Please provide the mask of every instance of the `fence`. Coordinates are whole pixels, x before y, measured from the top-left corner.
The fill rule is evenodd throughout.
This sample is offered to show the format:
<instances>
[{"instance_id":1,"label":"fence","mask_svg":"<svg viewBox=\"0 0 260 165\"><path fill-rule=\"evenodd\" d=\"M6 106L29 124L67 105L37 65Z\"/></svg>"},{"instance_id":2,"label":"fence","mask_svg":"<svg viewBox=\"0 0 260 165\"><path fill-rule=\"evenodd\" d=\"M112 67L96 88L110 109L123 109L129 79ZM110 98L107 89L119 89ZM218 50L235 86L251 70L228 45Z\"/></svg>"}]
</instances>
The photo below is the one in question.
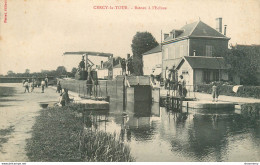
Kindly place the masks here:
<instances>
[{"instance_id":1,"label":"fence","mask_svg":"<svg viewBox=\"0 0 260 165\"><path fill-rule=\"evenodd\" d=\"M105 97L110 96L111 101L112 100L123 101L123 79L105 80L99 80L97 85L89 85L86 80L72 80L74 79L67 80L59 79L59 80L61 83L62 88L66 88L70 91L72 91L78 93L80 97L84 97L87 98L91 96L91 95L95 97ZM92 86L92 93L90 96L90 87Z\"/></svg>"}]
</instances>

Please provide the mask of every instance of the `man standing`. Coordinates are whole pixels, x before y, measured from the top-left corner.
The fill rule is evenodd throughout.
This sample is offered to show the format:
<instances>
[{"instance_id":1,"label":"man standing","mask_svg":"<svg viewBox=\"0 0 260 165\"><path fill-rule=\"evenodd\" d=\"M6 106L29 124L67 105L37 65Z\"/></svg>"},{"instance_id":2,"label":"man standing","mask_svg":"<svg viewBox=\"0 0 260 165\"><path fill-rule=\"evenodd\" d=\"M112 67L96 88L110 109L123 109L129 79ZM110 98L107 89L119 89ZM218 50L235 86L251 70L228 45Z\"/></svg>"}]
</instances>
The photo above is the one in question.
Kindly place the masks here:
<instances>
[{"instance_id":1,"label":"man standing","mask_svg":"<svg viewBox=\"0 0 260 165\"><path fill-rule=\"evenodd\" d=\"M31 92L33 92L35 85L35 79L32 79L31 88Z\"/></svg>"},{"instance_id":2,"label":"man standing","mask_svg":"<svg viewBox=\"0 0 260 165\"><path fill-rule=\"evenodd\" d=\"M45 83L44 78L41 82L42 92L43 93L44 93Z\"/></svg>"},{"instance_id":3,"label":"man standing","mask_svg":"<svg viewBox=\"0 0 260 165\"><path fill-rule=\"evenodd\" d=\"M171 72L170 71L168 68L169 67L166 67L165 74L165 89L167 89L170 81Z\"/></svg>"},{"instance_id":4,"label":"man standing","mask_svg":"<svg viewBox=\"0 0 260 165\"><path fill-rule=\"evenodd\" d=\"M46 89L48 86L48 78L46 74L45 81Z\"/></svg>"},{"instance_id":5,"label":"man standing","mask_svg":"<svg viewBox=\"0 0 260 165\"><path fill-rule=\"evenodd\" d=\"M27 90L29 94L29 84L28 80L25 80L24 85L25 89L24 93L26 93L26 89Z\"/></svg>"},{"instance_id":6,"label":"man standing","mask_svg":"<svg viewBox=\"0 0 260 165\"><path fill-rule=\"evenodd\" d=\"M122 71L122 75L125 75L126 73L126 62L124 58L123 58L121 62Z\"/></svg>"}]
</instances>

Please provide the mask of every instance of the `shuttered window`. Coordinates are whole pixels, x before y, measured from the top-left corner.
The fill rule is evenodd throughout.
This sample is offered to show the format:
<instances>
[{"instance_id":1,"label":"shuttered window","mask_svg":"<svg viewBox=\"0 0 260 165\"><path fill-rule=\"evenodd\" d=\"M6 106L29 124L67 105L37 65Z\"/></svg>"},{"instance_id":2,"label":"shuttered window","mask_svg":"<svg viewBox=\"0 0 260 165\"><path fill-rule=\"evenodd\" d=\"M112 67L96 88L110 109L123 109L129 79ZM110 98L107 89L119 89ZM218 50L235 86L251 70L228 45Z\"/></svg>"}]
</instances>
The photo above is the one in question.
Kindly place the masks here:
<instances>
[{"instance_id":1,"label":"shuttered window","mask_svg":"<svg viewBox=\"0 0 260 165\"><path fill-rule=\"evenodd\" d=\"M213 46L209 45L206 45L206 56L211 57L213 56Z\"/></svg>"}]
</instances>

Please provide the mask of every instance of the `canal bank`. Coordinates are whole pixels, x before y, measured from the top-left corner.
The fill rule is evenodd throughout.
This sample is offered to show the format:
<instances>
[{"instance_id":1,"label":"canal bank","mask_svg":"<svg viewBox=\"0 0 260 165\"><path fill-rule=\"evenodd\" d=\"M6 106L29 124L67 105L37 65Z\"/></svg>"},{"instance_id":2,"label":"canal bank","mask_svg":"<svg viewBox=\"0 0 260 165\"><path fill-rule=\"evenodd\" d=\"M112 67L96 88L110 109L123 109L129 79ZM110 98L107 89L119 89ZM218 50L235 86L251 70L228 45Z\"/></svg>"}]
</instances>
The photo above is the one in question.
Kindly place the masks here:
<instances>
[{"instance_id":1,"label":"canal bank","mask_svg":"<svg viewBox=\"0 0 260 165\"><path fill-rule=\"evenodd\" d=\"M1 132L9 128L12 128L12 130L8 135L4 134L0 134L1 141L0 156L0 162L8 162L12 161L17 162L24 162L29 161L26 155L25 149L26 143L26 139L31 138L31 129L35 122L35 117L39 115L39 112L43 109L39 106L38 102L43 101L54 101L59 99L59 95L51 88L46 88L45 93L41 93L41 88L35 88L32 93L24 93L24 87L22 87L22 83L0 83L0 92L9 92L4 89L9 88L13 88L14 92L12 95L8 95L0 98L0 128Z\"/></svg>"},{"instance_id":2,"label":"canal bank","mask_svg":"<svg viewBox=\"0 0 260 165\"><path fill-rule=\"evenodd\" d=\"M218 102L212 102L212 96L211 94L196 92L191 92L186 96L189 98L193 98L194 100L195 101L191 101L189 105L190 105L192 109L192 106L197 107L202 107L203 109L203 103L206 107L209 104L220 104L220 108L218 109L222 109L221 105L225 104L228 106L233 105L237 109L241 109L241 106L247 104L260 104L260 99L252 98L247 98L231 96L220 95L218 98ZM167 92L169 91L161 88L160 92L160 96L163 97L167 96ZM187 102L186 102L182 105L185 106L187 105ZM228 104L229 102L229 105L227 105ZM172 93L171 91L170 93Z\"/></svg>"}]
</instances>

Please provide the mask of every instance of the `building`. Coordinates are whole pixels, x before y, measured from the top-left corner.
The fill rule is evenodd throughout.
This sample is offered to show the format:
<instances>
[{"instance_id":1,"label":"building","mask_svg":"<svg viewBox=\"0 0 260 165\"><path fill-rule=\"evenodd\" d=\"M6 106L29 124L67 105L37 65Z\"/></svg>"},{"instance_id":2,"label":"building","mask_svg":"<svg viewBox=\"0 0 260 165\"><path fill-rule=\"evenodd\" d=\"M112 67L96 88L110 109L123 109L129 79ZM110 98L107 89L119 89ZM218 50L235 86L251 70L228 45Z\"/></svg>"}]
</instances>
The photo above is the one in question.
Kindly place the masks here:
<instances>
[{"instance_id":1,"label":"building","mask_svg":"<svg viewBox=\"0 0 260 165\"><path fill-rule=\"evenodd\" d=\"M217 78L217 74L216 70L221 70L221 75L220 79L225 79L229 77L222 71L228 68L225 66L222 58L215 58L223 55L228 49L228 41L231 39L223 35L226 34L226 25L222 35L222 18L216 18L217 24L216 30L201 21L196 22L186 25L179 29L174 29L168 34L164 34L164 40L162 43L162 72L164 77L166 67L171 68L174 66L181 70L177 71L182 73L186 65L192 72L187 72L193 76L188 80L190 85L195 85L199 83L207 83L212 80L214 80L213 77ZM208 62L212 63L214 64L214 68L206 63ZM217 65L219 61L221 61L221 65ZM202 68L198 68L200 64ZM201 69L200 71L196 69ZM185 70L183 73L185 74Z\"/></svg>"},{"instance_id":2,"label":"building","mask_svg":"<svg viewBox=\"0 0 260 165\"><path fill-rule=\"evenodd\" d=\"M162 70L161 65L162 67L162 51L160 43L159 45L152 49L142 54L143 58L143 71L144 75L150 75L154 73L157 74L159 73L160 74Z\"/></svg>"},{"instance_id":3,"label":"building","mask_svg":"<svg viewBox=\"0 0 260 165\"><path fill-rule=\"evenodd\" d=\"M184 56L179 63L176 68L178 72L178 75L183 75L183 77L186 83L186 87L190 90L194 90L194 87L199 84L210 83L208 82L223 80L228 80L228 74L227 70L229 66L226 63L223 57L216 57L196 56Z\"/></svg>"}]
</instances>

